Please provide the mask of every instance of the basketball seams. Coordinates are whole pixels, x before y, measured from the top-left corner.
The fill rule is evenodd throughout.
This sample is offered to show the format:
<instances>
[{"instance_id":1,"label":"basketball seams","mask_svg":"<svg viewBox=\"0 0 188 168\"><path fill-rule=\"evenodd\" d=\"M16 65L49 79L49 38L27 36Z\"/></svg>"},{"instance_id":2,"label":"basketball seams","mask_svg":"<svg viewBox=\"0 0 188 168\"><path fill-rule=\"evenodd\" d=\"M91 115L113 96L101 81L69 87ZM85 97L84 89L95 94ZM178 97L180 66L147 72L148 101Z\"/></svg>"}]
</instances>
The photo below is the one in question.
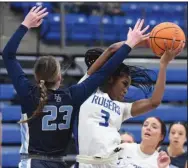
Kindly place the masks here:
<instances>
[{"instance_id":1,"label":"basketball seams","mask_svg":"<svg viewBox=\"0 0 188 168\"><path fill-rule=\"evenodd\" d=\"M170 40L172 41L173 39L172 38L168 38L168 36L167 34L167 38L164 37L166 35L166 31L168 33L168 30L166 29L170 29L169 32L172 31L173 31L177 29L177 32L178 30L180 34L180 38L177 40L175 40L176 45L175 45L174 49L178 48L177 42L179 43L181 40L181 38L184 33L180 27L178 25L174 24L169 25L167 24L161 23L163 24L160 24L153 28L153 29L150 35L150 44L151 48L156 55L161 56L162 52L163 54L165 50L164 48L163 50L164 46L160 46L162 39L165 39L169 41ZM158 34L159 34L162 33L161 36L164 36L162 37L155 37L158 36ZM185 35L184 38L183 42L186 43ZM164 26L169 26L167 27ZM165 32L162 32L163 31ZM169 47L169 44L168 45Z\"/></svg>"},{"instance_id":2,"label":"basketball seams","mask_svg":"<svg viewBox=\"0 0 188 168\"><path fill-rule=\"evenodd\" d=\"M175 26L173 27L166 27L159 30L155 33L154 37L151 36L150 38L161 38L163 37L156 37L159 32L166 29L174 28L174 29L179 27ZM162 38L164 39L168 39L169 38ZM182 41L180 40L175 40L178 41ZM172 40L174 39L170 39L168 40ZM184 42L185 42L185 41L184 40Z\"/></svg>"}]
</instances>

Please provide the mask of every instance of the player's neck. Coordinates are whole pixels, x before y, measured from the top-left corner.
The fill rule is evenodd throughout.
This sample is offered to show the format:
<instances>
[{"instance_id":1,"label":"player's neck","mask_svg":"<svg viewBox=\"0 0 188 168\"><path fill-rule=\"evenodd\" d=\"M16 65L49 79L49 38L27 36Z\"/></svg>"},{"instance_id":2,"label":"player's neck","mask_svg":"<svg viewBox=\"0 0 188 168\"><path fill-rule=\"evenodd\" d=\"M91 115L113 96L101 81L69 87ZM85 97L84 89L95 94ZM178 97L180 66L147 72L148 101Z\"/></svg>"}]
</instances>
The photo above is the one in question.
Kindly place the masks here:
<instances>
[{"instance_id":1,"label":"player's neck","mask_svg":"<svg viewBox=\"0 0 188 168\"><path fill-rule=\"evenodd\" d=\"M174 157L178 156L184 153L185 152L183 148L176 147L171 145L169 145L167 149L169 156Z\"/></svg>"},{"instance_id":2,"label":"player's neck","mask_svg":"<svg viewBox=\"0 0 188 168\"><path fill-rule=\"evenodd\" d=\"M141 142L140 145L140 149L144 154L151 155L157 150L155 148L156 146L149 144L147 144L143 142Z\"/></svg>"}]
</instances>

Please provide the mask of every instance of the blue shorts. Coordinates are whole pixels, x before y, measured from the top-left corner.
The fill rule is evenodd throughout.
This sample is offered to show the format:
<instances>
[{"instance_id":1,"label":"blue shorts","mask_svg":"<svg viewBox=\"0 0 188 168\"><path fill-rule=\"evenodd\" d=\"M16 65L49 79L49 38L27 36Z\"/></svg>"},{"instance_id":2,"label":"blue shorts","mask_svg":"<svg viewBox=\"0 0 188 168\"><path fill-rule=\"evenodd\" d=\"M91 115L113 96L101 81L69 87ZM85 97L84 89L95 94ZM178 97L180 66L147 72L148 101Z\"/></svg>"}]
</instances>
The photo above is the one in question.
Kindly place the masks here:
<instances>
[{"instance_id":1,"label":"blue shorts","mask_svg":"<svg viewBox=\"0 0 188 168\"><path fill-rule=\"evenodd\" d=\"M35 159L22 159L20 162L18 167L21 168L67 168L65 164L66 163L60 162L50 161Z\"/></svg>"}]
</instances>

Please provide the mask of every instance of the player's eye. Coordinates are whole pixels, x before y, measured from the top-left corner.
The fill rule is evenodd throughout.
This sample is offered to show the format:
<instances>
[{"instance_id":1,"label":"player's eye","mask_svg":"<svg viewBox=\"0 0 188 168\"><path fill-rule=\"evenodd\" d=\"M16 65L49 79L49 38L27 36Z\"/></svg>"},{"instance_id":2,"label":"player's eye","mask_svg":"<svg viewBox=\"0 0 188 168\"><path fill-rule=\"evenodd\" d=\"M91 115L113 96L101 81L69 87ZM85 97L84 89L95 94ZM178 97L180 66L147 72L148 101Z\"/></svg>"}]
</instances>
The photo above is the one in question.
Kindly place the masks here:
<instances>
[{"instance_id":1,"label":"player's eye","mask_svg":"<svg viewBox=\"0 0 188 168\"><path fill-rule=\"evenodd\" d=\"M123 82L124 86L127 87L128 85L128 83L127 82Z\"/></svg>"}]
</instances>

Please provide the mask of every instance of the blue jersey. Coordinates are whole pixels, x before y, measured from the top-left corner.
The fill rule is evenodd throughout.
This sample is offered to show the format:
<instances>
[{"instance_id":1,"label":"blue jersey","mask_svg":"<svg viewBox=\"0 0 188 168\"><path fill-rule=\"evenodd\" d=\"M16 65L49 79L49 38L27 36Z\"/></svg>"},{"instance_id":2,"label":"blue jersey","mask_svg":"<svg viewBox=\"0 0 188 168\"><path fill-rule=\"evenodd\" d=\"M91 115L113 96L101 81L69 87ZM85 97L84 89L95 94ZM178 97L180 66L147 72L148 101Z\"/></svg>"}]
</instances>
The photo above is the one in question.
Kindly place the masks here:
<instances>
[{"instance_id":1,"label":"blue jersey","mask_svg":"<svg viewBox=\"0 0 188 168\"><path fill-rule=\"evenodd\" d=\"M178 156L174 157L170 157L171 161L170 166L170 168L185 168L185 167L187 160L187 150L186 152ZM162 146L160 149L160 151L164 151L167 152L168 155L168 153L167 146Z\"/></svg>"},{"instance_id":2,"label":"blue jersey","mask_svg":"<svg viewBox=\"0 0 188 168\"><path fill-rule=\"evenodd\" d=\"M21 153L39 154L58 155L63 155L68 145L72 132L73 123L74 119L78 116L78 112L81 105L97 88L98 86L102 84L107 77L111 75L132 49L128 46L124 44L109 60L101 69L92 75L80 84L74 85L66 89L59 89L54 91L52 90L48 90L48 101L45 107L44 107L42 115L34 118L27 123L21 125L22 140L22 144ZM28 30L25 26L21 25L14 34L9 41L3 51L3 58L6 68L19 97L20 97L22 110L22 119L28 119L36 109L39 103L40 93L38 86L33 84L28 80L16 58L16 52L21 40Z\"/></svg>"}]
</instances>

